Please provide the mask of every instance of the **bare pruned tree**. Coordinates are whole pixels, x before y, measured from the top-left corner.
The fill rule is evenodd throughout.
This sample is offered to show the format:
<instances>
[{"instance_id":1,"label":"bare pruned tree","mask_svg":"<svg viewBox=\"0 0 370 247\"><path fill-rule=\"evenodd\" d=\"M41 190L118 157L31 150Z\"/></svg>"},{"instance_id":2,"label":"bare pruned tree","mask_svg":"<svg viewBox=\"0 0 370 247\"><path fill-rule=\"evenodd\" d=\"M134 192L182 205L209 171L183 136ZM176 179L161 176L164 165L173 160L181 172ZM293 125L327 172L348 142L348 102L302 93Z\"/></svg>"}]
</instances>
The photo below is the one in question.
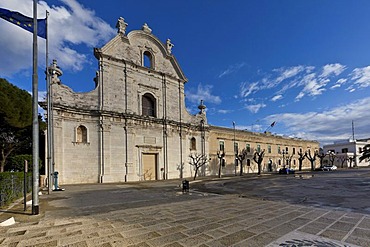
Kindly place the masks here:
<instances>
[{"instance_id":1,"label":"bare pruned tree","mask_svg":"<svg viewBox=\"0 0 370 247\"><path fill-rule=\"evenodd\" d=\"M244 175L243 174L243 161L246 159L247 155L247 151L245 148L243 149L239 152L238 153L236 156L236 157L240 163L240 176Z\"/></svg>"},{"instance_id":2,"label":"bare pruned tree","mask_svg":"<svg viewBox=\"0 0 370 247\"><path fill-rule=\"evenodd\" d=\"M332 167L334 164L334 163L336 156L335 152L331 151L330 150L327 154L329 158L329 162Z\"/></svg>"},{"instance_id":3,"label":"bare pruned tree","mask_svg":"<svg viewBox=\"0 0 370 247\"><path fill-rule=\"evenodd\" d=\"M309 149L307 153L307 156L306 156L310 162L311 164L311 170L313 171L315 167L315 161L318 154L318 153L319 152L315 151L312 157L311 152L311 150Z\"/></svg>"},{"instance_id":4,"label":"bare pruned tree","mask_svg":"<svg viewBox=\"0 0 370 247\"><path fill-rule=\"evenodd\" d=\"M323 161L327 154L326 154L323 152L318 152L317 155L318 159L319 157L320 163L320 168L324 167L323 166Z\"/></svg>"},{"instance_id":5,"label":"bare pruned tree","mask_svg":"<svg viewBox=\"0 0 370 247\"><path fill-rule=\"evenodd\" d=\"M307 157L307 152L304 152L301 150L297 153L299 157L298 156L299 164L299 171L303 170L302 169L303 164L303 160Z\"/></svg>"},{"instance_id":6,"label":"bare pruned tree","mask_svg":"<svg viewBox=\"0 0 370 247\"><path fill-rule=\"evenodd\" d=\"M258 171L258 175L262 174L261 173L261 165L263 161L265 150L263 150L259 152L257 151L255 152L253 156L253 160L257 163Z\"/></svg>"},{"instance_id":7,"label":"bare pruned tree","mask_svg":"<svg viewBox=\"0 0 370 247\"><path fill-rule=\"evenodd\" d=\"M199 169L204 166L208 163L208 159L207 155L203 154L195 153L193 153L189 155L189 164L194 167L195 174L194 175L194 180L196 179Z\"/></svg>"},{"instance_id":8,"label":"bare pruned tree","mask_svg":"<svg viewBox=\"0 0 370 247\"><path fill-rule=\"evenodd\" d=\"M337 161L340 162L341 166L341 168L344 168L344 163L349 160L347 155L341 155L337 157Z\"/></svg>"}]
</instances>

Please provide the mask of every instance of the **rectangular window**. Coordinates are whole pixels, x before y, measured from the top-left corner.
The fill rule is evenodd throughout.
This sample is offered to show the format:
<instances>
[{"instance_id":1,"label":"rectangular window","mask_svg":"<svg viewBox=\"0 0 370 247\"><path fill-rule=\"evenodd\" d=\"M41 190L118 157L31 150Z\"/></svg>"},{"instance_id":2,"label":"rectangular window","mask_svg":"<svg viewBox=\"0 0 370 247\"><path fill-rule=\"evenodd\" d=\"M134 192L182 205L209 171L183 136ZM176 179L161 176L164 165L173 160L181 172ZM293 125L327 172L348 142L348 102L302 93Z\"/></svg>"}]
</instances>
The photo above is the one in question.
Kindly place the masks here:
<instances>
[{"instance_id":1,"label":"rectangular window","mask_svg":"<svg viewBox=\"0 0 370 247\"><path fill-rule=\"evenodd\" d=\"M234 145L235 145L234 148L234 153L238 153L238 143L235 142Z\"/></svg>"},{"instance_id":2,"label":"rectangular window","mask_svg":"<svg viewBox=\"0 0 370 247\"><path fill-rule=\"evenodd\" d=\"M268 145L268 153L271 153L271 145Z\"/></svg>"},{"instance_id":3,"label":"rectangular window","mask_svg":"<svg viewBox=\"0 0 370 247\"><path fill-rule=\"evenodd\" d=\"M278 154L281 154L281 149L279 145L278 148Z\"/></svg>"},{"instance_id":4,"label":"rectangular window","mask_svg":"<svg viewBox=\"0 0 370 247\"><path fill-rule=\"evenodd\" d=\"M359 153L362 153L363 149L362 151L362 147L359 147Z\"/></svg>"},{"instance_id":5,"label":"rectangular window","mask_svg":"<svg viewBox=\"0 0 370 247\"><path fill-rule=\"evenodd\" d=\"M249 152L251 151L250 144L246 144L246 151Z\"/></svg>"},{"instance_id":6,"label":"rectangular window","mask_svg":"<svg viewBox=\"0 0 370 247\"><path fill-rule=\"evenodd\" d=\"M287 154L288 152L288 148L287 146L285 150L286 152Z\"/></svg>"},{"instance_id":7,"label":"rectangular window","mask_svg":"<svg viewBox=\"0 0 370 247\"><path fill-rule=\"evenodd\" d=\"M225 149L224 141L219 141L219 149L220 151L224 151Z\"/></svg>"},{"instance_id":8,"label":"rectangular window","mask_svg":"<svg viewBox=\"0 0 370 247\"><path fill-rule=\"evenodd\" d=\"M343 148L342 151L342 153L348 153L348 148Z\"/></svg>"},{"instance_id":9,"label":"rectangular window","mask_svg":"<svg viewBox=\"0 0 370 247\"><path fill-rule=\"evenodd\" d=\"M257 144L257 152L259 153L261 151L261 147L260 144Z\"/></svg>"},{"instance_id":10,"label":"rectangular window","mask_svg":"<svg viewBox=\"0 0 370 247\"><path fill-rule=\"evenodd\" d=\"M293 148L293 156L295 153L295 148Z\"/></svg>"}]
</instances>

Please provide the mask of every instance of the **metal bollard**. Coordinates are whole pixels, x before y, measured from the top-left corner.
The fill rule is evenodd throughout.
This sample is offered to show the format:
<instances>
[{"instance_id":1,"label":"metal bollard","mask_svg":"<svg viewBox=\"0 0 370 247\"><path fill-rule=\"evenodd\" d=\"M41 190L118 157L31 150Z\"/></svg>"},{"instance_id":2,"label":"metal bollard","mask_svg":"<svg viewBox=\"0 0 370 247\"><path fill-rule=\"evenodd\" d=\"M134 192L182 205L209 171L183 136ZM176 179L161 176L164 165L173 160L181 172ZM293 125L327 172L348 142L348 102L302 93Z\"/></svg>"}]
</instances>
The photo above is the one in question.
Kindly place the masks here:
<instances>
[{"instance_id":1,"label":"metal bollard","mask_svg":"<svg viewBox=\"0 0 370 247\"><path fill-rule=\"evenodd\" d=\"M54 180L54 190L58 190L59 186L58 185L58 174L59 174L56 170L53 174Z\"/></svg>"}]
</instances>

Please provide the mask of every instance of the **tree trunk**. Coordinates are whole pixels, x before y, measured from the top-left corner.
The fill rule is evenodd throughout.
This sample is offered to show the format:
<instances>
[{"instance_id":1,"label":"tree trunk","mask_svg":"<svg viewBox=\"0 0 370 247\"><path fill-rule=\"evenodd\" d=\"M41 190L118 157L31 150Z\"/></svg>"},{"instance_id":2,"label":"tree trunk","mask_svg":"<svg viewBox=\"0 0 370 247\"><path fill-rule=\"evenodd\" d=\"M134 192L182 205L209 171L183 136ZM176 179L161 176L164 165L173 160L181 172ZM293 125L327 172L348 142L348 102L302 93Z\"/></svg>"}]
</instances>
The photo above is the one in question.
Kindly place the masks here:
<instances>
[{"instance_id":1,"label":"tree trunk","mask_svg":"<svg viewBox=\"0 0 370 247\"><path fill-rule=\"evenodd\" d=\"M240 161L240 176L243 176L243 163L244 162Z\"/></svg>"},{"instance_id":2,"label":"tree trunk","mask_svg":"<svg viewBox=\"0 0 370 247\"><path fill-rule=\"evenodd\" d=\"M261 163L257 163L258 165L258 175L262 174L261 173Z\"/></svg>"}]
</instances>

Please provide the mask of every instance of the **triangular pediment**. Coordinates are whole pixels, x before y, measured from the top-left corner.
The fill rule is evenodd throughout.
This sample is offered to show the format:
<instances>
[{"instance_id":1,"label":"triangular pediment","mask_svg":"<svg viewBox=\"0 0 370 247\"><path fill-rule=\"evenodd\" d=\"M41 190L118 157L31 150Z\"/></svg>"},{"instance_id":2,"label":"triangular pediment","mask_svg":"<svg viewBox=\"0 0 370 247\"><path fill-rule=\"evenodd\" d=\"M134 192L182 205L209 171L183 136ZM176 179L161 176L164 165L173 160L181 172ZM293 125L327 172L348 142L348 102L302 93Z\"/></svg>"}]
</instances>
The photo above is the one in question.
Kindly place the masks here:
<instances>
[{"instance_id":1,"label":"triangular pediment","mask_svg":"<svg viewBox=\"0 0 370 247\"><path fill-rule=\"evenodd\" d=\"M119 33L99 50L101 55L110 57L140 66L143 66L143 55L145 51L150 51L153 57L154 66L153 66L152 70L160 73L163 73L180 80L186 82L187 80L176 59L168 48L157 37L150 33L140 30L135 30L130 32L127 36L121 33Z\"/></svg>"}]
</instances>

